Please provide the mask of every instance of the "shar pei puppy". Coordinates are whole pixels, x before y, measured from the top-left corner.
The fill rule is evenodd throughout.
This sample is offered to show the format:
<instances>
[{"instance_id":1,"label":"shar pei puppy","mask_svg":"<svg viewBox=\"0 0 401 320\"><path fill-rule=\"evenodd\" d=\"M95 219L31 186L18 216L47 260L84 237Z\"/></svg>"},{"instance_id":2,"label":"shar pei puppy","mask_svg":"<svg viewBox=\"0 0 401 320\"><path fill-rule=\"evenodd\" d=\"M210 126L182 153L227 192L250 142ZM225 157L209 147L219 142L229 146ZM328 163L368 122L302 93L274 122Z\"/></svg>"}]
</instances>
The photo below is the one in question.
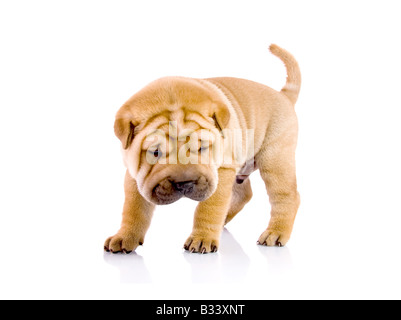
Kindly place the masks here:
<instances>
[{"instance_id":1,"label":"shar pei puppy","mask_svg":"<svg viewBox=\"0 0 401 320\"><path fill-rule=\"evenodd\" d=\"M284 62L287 70L287 82L280 92L261 84L248 80L228 77L201 79L178 77L167 77L154 81L129 99L117 112L114 129L121 142L124 163L127 169L125 179L125 200L121 227L117 234L107 239L104 246L105 251L130 253L143 243L156 205L166 205L185 197L199 202L195 212L193 230L183 247L190 252L202 253L217 252L219 245L219 240L224 225L234 218L253 197L249 175L258 169L266 187L271 205L271 217L267 228L259 238L258 244L270 246L284 246L289 240L300 201L296 180L295 153L298 131L298 123L294 108L300 90L301 76L298 64L290 53L276 45L270 45L270 51Z\"/></svg>"}]
</instances>

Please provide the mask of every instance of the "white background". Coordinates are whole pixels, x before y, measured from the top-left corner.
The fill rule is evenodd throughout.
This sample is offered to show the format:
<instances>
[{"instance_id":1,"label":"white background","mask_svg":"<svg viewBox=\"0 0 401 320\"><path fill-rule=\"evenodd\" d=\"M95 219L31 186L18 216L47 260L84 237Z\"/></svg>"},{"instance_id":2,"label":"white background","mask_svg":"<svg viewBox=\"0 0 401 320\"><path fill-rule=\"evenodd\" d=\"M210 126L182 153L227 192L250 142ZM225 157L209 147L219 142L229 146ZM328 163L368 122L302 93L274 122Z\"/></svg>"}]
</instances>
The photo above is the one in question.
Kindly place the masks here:
<instances>
[{"instance_id":1,"label":"white background","mask_svg":"<svg viewBox=\"0 0 401 320\"><path fill-rule=\"evenodd\" d=\"M400 145L401 23L397 1L176 1L16 1L0 1L0 246L0 298L75 299L400 299L401 269ZM298 178L302 201L291 241L286 248L264 248L256 245L257 238L267 228L270 207L263 183L257 172L252 177L254 199L224 231L219 253L206 255L184 253L181 247L191 231L195 202L183 200L169 206L158 207L144 246L128 256L103 253L103 241L119 229L123 199L123 169L119 142L113 132L114 115L120 106L133 94L154 79L169 75L196 77L232 76L250 79L280 89L285 83L284 65L267 51L269 43L276 43L294 54L302 68L303 86L296 110L301 124L297 156Z\"/></svg>"}]
</instances>

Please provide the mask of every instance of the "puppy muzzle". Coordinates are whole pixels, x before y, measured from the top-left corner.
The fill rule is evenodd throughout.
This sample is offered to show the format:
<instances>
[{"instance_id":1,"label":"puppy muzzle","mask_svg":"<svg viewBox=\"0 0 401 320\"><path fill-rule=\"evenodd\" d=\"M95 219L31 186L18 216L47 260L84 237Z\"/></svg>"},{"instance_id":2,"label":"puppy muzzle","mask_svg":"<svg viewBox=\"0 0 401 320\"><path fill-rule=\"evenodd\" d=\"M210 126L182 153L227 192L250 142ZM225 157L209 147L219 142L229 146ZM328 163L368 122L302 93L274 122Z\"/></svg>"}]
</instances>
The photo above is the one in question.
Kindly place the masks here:
<instances>
[{"instance_id":1,"label":"puppy muzzle","mask_svg":"<svg viewBox=\"0 0 401 320\"><path fill-rule=\"evenodd\" d=\"M165 179L155 186L152 193L152 202L159 205L165 205L170 204L182 198L182 197L186 197L196 201L202 201L209 197L210 193L210 186L206 178L202 176L197 179L184 181L175 181L168 178Z\"/></svg>"}]
</instances>

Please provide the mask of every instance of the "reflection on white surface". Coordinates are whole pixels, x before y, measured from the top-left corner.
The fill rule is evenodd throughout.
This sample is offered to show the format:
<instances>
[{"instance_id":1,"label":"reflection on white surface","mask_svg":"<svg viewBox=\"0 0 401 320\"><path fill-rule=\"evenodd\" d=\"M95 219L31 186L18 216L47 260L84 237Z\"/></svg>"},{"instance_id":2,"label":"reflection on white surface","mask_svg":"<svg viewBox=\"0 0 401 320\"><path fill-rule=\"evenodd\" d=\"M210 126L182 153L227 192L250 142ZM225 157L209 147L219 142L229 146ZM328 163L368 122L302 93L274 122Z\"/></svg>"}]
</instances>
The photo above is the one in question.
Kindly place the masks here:
<instances>
[{"instance_id":1,"label":"reflection on white surface","mask_svg":"<svg viewBox=\"0 0 401 320\"><path fill-rule=\"evenodd\" d=\"M258 249L261 254L266 258L267 262L267 271L277 273L284 273L293 270L293 265L290 250L288 246L280 247L269 247L258 245Z\"/></svg>"},{"instance_id":2,"label":"reflection on white surface","mask_svg":"<svg viewBox=\"0 0 401 320\"><path fill-rule=\"evenodd\" d=\"M227 229L224 229L220 243L220 248L218 253L202 255L203 254L194 254L186 252L183 253L185 260L191 265L191 272L192 282L196 283L227 282L240 281L244 279L247 274L249 268L250 260L240 245L230 233Z\"/></svg>"},{"instance_id":3,"label":"reflection on white surface","mask_svg":"<svg viewBox=\"0 0 401 320\"><path fill-rule=\"evenodd\" d=\"M151 277L149 272L144 262L143 257L139 255L135 252L127 255L123 254L115 254L104 252L104 261L109 264L113 266L118 268L120 272L120 283L151 283Z\"/></svg>"},{"instance_id":4,"label":"reflection on white surface","mask_svg":"<svg viewBox=\"0 0 401 320\"><path fill-rule=\"evenodd\" d=\"M193 283L239 282L245 279L249 269L250 264L250 260L246 253L228 230L224 229L221 239L219 252L208 254L200 254L183 251L182 255L190 267L191 279ZM103 256L105 262L110 265L119 269L120 277L120 283L153 283L152 279L157 278L158 274L152 275L145 262L145 258L135 252L130 254L114 254L105 252ZM166 262L162 263L162 257L160 257L160 263L158 268L151 269L155 272L162 272L163 266L166 266Z\"/></svg>"}]
</instances>

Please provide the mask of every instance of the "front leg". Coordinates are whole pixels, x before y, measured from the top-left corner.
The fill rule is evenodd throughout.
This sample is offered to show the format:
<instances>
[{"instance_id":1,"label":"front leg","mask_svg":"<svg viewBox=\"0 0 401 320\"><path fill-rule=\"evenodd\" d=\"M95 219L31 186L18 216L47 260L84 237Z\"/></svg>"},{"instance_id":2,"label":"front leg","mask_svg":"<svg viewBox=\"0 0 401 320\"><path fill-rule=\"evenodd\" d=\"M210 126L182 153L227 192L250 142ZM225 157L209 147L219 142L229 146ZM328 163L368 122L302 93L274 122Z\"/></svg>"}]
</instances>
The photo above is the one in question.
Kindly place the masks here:
<instances>
[{"instance_id":1,"label":"front leg","mask_svg":"<svg viewBox=\"0 0 401 320\"><path fill-rule=\"evenodd\" d=\"M215 193L209 198L198 205L195 213L193 230L190 236L185 243L184 248L189 251L203 253L216 252L218 249L220 237L231 201L231 196L233 185L236 175L235 170L231 169L220 168L218 174L219 181Z\"/></svg>"},{"instance_id":2,"label":"front leg","mask_svg":"<svg viewBox=\"0 0 401 320\"><path fill-rule=\"evenodd\" d=\"M120 252L129 253L135 250L138 246L143 244L145 235L149 227L155 206L143 198L141 194L139 193L136 181L133 179L127 171L125 177L124 187L125 193L125 201L123 211L123 215L121 227L117 234L107 239L104 245L104 250L116 253Z\"/></svg>"}]
</instances>

